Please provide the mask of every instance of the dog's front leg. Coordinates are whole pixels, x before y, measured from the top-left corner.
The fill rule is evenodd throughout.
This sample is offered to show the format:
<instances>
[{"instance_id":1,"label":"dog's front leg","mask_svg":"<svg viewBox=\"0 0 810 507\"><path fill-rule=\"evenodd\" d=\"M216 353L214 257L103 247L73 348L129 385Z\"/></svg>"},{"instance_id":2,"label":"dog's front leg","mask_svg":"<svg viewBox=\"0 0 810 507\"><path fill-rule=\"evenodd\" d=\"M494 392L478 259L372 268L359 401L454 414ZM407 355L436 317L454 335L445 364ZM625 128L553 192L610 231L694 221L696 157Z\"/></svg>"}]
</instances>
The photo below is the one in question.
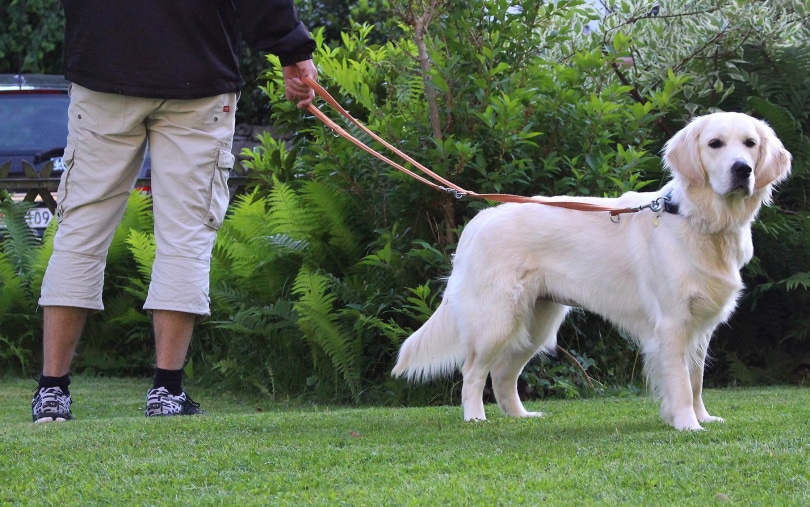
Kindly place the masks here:
<instances>
[{"instance_id":1,"label":"dog's front leg","mask_svg":"<svg viewBox=\"0 0 810 507\"><path fill-rule=\"evenodd\" d=\"M645 347L645 359L648 363L647 367L653 386L662 398L660 413L663 420L678 430L699 430L703 429L700 425L696 416L693 404L693 393L690 377L689 358L687 351L688 338L680 333L661 333L659 337L660 341Z\"/></svg>"},{"instance_id":2,"label":"dog's front leg","mask_svg":"<svg viewBox=\"0 0 810 507\"><path fill-rule=\"evenodd\" d=\"M692 388L693 400L693 405L697 420L700 422L725 422L723 418L710 415L706 409L702 397L703 383L705 364L710 335L707 335L700 345L696 357L690 365L690 379Z\"/></svg>"}]
</instances>

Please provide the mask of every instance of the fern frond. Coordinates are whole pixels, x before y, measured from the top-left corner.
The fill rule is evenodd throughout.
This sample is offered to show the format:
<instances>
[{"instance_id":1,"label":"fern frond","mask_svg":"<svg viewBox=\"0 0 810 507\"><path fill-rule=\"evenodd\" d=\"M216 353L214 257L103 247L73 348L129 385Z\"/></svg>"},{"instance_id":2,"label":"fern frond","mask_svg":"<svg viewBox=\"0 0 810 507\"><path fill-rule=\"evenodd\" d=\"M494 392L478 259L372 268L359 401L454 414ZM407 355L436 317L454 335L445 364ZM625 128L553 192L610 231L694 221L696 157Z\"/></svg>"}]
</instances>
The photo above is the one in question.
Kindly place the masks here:
<instances>
[{"instance_id":1,"label":"fern frond","mask_svg":"<svg viewBox=\"0 0 810 507\"><path fill-rule=\"evenodd\" d=\"M155 257L156 247L153 235L136 230L130 230L126 242L137 264L137 269L143 280L148 281L151 279L151 272Z\"/></svg>"},{"instance_id":2,"label":"fern frond","mask_svg":"<svg viewBox=\"0 0 810 507\"><path fill-rule=\"evenodd\" d=\"M41 287L43 277L53 252L53 240L58 226L56 220L53 220L44 233L41 239L39 247L31 258L31 278L30 285L32 294L39 294Z\"/></svg>"},{"instance_id":3,"label":"fern frond","mask_svg":"<svg viewBox=\"0 0 810 507\"><path fill-rule=\"evenodd\" d=\"M297 321L293 306L289 301L281 299L275 303L261 307L255 306L246 306L233 313L228 320L221 320L212 322L217 328L233 332L242 333L252 336L262 337L268 339L274 336L281 331L290 331L297 328Z\"/></svg>"},{"instance_id":4,"label":"fern frond","mask_svg":"<svg viewBox=\"0 0 810 507\"><path fill-rule=\"evenodd\" d=\"M39 240L34 232L28 225L26 221L26 213L33 207L33 203L23 202L16 202L9 200L0 201L0 240L0 247L11 263L15 266L18 276L28 277L30 273L31 260L39 244Z\"/></svg>"},{"instance_id":5,"label":"fern frond","mask_svg":"<svg viewBox=\"0 0 810 507\"><path fill-rule=\"evenodd\" d=\"M785 279L780 281L779 283L784 285L787 291L791 291L799 289L803 289L806 290L810 289L810 273L806 272L800 272L796 273Z\"/></svg>"},{"instance_id":6,"label":"fern frond","mask_svg":"<svg viewBox=\"0 0 810 507\"><path fill-rule=\"evenodd\" d=\"M219 231L218 236L225 239L218 241L218 246L224 243L233 241L244 242L250 239L270 234L271 229L268 223L268 202L259 196L256 190L249 194L237 196L229 208L229 212Z\"/></svg>"},{"instance_id":7,"label":"fern frond","mask_svg":"<svg viewBox=\"0 0 810 507\"><path fill-rule=\"evenodd\" d=\"M128 258L129 254L128 240L130 236L130 231L137 231L141 233L151 233L153 230L153 225L152 202L151 197L138 190L133 190L127 202L127 207L121 222L115 232L113 238L107 257L107 263L110 265L116 265Z\"/></svg>"},{"instance_id":8,"label":"fern frond","mask_svg":"<svg viewBox=\"0 0 810 507\"><path fill-rule=\"evenodd\" d=\"M237 197L219 231L212 254L211 275L211 285L215 286L225 279L234 278L246 279L253 276L257 271L261 263L271 257L272 252L262 245L259 238L272 233L272 228L269 223L269 213L267 199L259 197L255 191L250 194Z\"/></svg>"},{"instance_id":9,"label":"fern frond","mask_svg":"<svg viewBox=\"0 0 810 507\"><path fill-rule=\"evenodd\" d=\"M294 238L306 238L310 236L315 224L314 214L304 206L300 197L290 185L276 180L275 185L268 198L270 205L270 214L268 218L268 224L273 232L286 234Z\"/></svg>"},{"instance_id":10,"label":"fern frond","mask_svg":"<svg viewBox=\"0 0 810 507\"><path fill-rule=\"evenodd\" d=\"M300 328L310 343L323 351L330 360L334 369L339 373L348 388L354 395L359 391L360 375L356 360L359 356L360 346L359 340L341 329L334 308L336 297L330 290L333 281L325 275L316 272L304 266L293 283L293 293L300 298L294 307L299 317L298 322Z\"/></svg>"},{"instance_id":11,"label":"fern frond","mask_svg":"<svg viewBox=\"0 0 810 507\"><path fill-rule=\"evenodd\" d=\"M352 225L352 219L356 211L351 201L346 193L327 184L315 181L306 181L302 189L302 195L310 207L319 214L324 224L324 231L328 233L330 238L330 244L339 248L346 255L353 258L359 255L361 248L360 240L356 234L356 230Z\"/></svg>"},{"instance_id":12,"label":"fern frond","mask_svg":"<svg viewBox=\"0 0 810 507\"><path fill-rule=\"evenodd\" d=\"M396 101L399 103L418 103L424 101L424 80L417 74L403 76L398 82L396 93Z\"/></svg>"},{"instance_id":13,"label":"fern frond","mask_svg":"<svg viewBox=\"0 0 810 507\"><path fill-rule=\"evenodd\" d=\"M4 321L4 317L25 302L28 297L23 278L18 275L18 269L8 255L0 250L0 322Z\"/></svg>"}]
</instances>

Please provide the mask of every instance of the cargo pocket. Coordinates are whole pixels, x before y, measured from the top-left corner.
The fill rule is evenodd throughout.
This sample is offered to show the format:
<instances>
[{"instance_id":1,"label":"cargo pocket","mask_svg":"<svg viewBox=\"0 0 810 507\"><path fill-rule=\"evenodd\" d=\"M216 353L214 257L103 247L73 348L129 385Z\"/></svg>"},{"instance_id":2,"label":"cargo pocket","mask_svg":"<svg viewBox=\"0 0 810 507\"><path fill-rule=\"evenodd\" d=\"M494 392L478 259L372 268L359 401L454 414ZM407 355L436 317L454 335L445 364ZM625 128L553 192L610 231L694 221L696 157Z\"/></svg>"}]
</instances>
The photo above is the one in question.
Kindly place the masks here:
<instances>
[{"instance_id":1,"label":"cargo pocket","mask_svg":"<svg viewBox=\"0 0 810 507\"><path fill-rule=\"evenodd\" d=\"M211 197L208 209L204 219L204 224L209 227L216 230L222 225L229 202L230 198L228 183L229 174L234 165L235 157L228 149L220 148L218 152L216 167L212 175L210 190Z\"/></svg>"},{"instance_id":2,"label":"cargo pocket","mask_svg":"<svg viewBox=\"0 0 810 507\"><path fill-rule=\"evenodd\" d=\"M60 177L60 183L57 189L57 195L56 217L57 223L61 223L65 210L65 206L68 195L68 183L74 163L76 150L76 143L75 138L68 137L67 145L62 156L63 171Z\"/></svg>"}]
</instances>

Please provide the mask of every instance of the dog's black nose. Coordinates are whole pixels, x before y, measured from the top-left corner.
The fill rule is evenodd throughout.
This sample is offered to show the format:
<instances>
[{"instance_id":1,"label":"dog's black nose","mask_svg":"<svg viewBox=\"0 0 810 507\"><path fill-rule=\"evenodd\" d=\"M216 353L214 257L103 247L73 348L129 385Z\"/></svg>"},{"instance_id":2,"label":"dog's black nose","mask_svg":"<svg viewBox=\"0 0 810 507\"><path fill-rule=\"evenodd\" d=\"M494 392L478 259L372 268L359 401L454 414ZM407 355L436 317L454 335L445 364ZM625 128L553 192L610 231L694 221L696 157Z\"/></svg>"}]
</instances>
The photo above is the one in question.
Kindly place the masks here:
<instances>
[{"instance_id":1,"label":"dog's black nose","mask_svg":"<svg viewBox=\"0 0 810 507\"><path fill-rule=\"evenodd\" d=\"M732 172L736 177L741 178L747 178L752 172L752 168L747 164L743 162L735 162L731 168Z\"/></svg>"}]
</instances>

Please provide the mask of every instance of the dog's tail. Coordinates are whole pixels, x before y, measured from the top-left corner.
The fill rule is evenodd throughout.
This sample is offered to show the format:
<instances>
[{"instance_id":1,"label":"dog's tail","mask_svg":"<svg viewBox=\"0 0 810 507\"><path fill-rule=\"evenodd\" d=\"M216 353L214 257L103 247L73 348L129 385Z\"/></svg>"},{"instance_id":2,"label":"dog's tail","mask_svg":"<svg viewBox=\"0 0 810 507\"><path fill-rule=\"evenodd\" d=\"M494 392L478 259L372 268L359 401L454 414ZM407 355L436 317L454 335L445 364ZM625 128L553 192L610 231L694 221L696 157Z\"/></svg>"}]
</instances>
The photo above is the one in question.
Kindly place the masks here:
<instances>
[{"instance_id":1,"label":"dog's tail","mask_svg":"<svg viewBox=\"0 0 810 507\"><path fill-rule=\"evenodd\" d=\"M443 301L434 313L422 327L405 340L400 349L397 362L392 371L394 377L405 377L413 381L423 381L438 377L450 375L461 366L465 357L456 324L449 306Z\"/></svg>"}]
</instances>

